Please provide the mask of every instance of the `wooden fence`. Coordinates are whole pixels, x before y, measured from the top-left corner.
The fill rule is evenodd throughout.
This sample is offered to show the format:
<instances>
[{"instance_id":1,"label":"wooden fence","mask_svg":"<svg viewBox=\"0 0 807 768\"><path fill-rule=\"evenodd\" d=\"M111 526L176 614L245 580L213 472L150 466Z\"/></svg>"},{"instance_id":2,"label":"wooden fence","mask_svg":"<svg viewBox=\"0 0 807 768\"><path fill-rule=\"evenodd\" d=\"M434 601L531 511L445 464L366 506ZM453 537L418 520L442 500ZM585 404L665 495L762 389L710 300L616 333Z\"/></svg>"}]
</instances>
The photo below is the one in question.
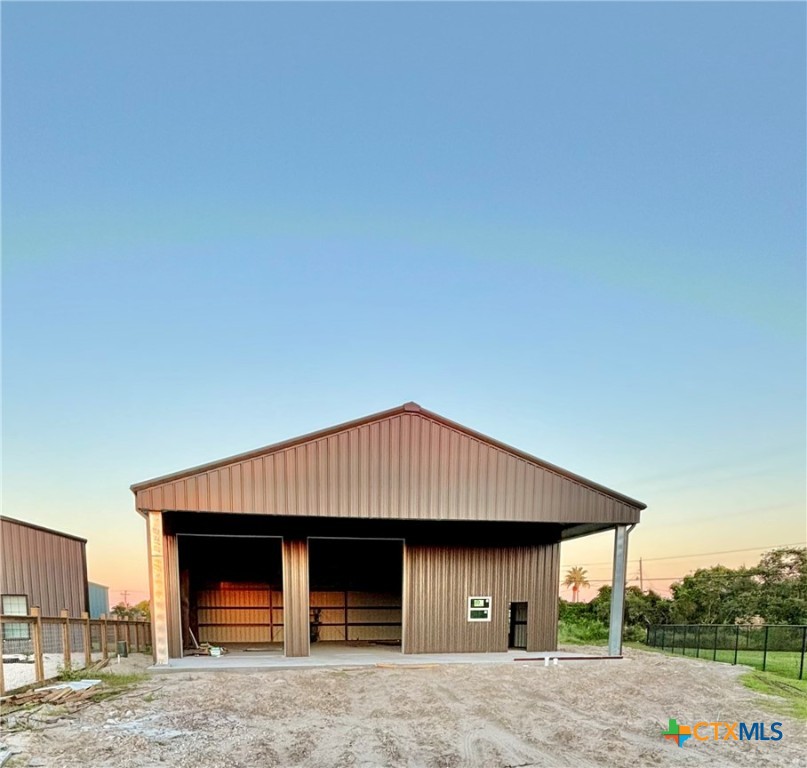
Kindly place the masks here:
<instances>
[{"instance_id":1,"label":"wooden fence","mask_svg":"<svg viewBox=\"0 0 807 768\"><path fill-rule=\"evenodd\" d=\"M81 669L100 659L115 657L118 652L118 643L126 642L128 652L151 652L151 626L148 620L126 620L102 614L99 619L91 619L85 611L80 618L70 617L65 609L59 617L42 617L38 608L32 607L28 616L1 615L3 663L0 667L0 696L6 692L5 677L13 662L27 664L32 663L32 673L26 675L24 685L41 682L51 678L61 669ZM9 684L9 689L22 686Z\"/></svg>"}]
</instances>

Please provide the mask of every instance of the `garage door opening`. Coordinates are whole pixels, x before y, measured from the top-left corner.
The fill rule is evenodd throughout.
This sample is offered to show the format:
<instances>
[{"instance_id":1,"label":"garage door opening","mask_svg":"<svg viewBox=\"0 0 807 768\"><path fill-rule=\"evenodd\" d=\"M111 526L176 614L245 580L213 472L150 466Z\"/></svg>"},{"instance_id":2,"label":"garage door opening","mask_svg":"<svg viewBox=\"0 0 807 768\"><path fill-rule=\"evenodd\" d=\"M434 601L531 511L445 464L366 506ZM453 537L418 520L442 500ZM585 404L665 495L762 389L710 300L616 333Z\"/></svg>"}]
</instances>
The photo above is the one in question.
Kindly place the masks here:
<instances>
[{"instance_id":1,"label":"garage door opening","mask_svg":"<svg viewBox=\"0 0 807 768\"><path fill-rule=\"evenodd\" d=\"M354 645L379 644L400 646L402 634L402 612L403 542L399 540L309 539L310 631L312 643L341 642Z\"/></svg>"},{"instance_id":2,"label":"garage door opening","mask_svg":"<svg viewBox=\"0 0 807 768\"><path fill-rule=\"evenodd\" d=\"M225 644L230 648L251 647L269 648L283 643L282 556L280 537L179 535L180 610L183 649L192 649L198 643Z\"/></svg>"}]
</instances>

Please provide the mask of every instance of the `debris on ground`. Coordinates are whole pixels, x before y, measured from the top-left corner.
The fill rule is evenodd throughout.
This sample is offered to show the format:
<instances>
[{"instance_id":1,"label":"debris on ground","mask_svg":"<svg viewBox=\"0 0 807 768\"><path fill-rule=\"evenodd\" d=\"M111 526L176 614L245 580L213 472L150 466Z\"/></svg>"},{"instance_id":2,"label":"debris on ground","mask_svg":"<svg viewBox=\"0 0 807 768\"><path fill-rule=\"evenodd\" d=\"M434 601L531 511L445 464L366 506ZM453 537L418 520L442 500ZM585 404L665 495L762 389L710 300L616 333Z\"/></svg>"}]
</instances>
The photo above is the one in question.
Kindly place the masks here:
<instances>
[{"instance_id":1,"label":"debris on ground","mask_svg":"<svg viewBox=\"0 0 807 768\"><path fill-rule=\"evenodd\" d=\"M183 651L183 655L188 656L207 656L218 657L229 652L225 647L212 645L210 643L204 642L192 648L188 648Z\"/></svg>"}]
</instances>

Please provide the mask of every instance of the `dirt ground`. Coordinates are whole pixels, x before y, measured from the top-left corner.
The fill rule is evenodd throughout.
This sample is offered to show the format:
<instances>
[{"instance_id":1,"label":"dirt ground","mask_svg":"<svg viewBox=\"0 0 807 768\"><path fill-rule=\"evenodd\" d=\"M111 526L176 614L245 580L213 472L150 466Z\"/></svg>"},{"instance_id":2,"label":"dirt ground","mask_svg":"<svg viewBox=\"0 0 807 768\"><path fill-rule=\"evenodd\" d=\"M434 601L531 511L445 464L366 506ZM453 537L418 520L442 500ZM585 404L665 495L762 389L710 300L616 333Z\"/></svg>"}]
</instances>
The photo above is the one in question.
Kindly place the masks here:
<instances>
[{"instance_id":1,"label":"dirt ground","mask_svg":"<svg viewBox=\"0 0 807 768\"><path fill-rule=\"evenodd\" d=\"M541 663L461 664L429 667L295 669L255 672L210 672L158 674L117 698L89 706L61 720L55 712L40 726L4 734L3 739L14 755L4 768L27 766L122 768L216 766L221 768L391 766L435 767L472 766L625 767L662 766L807 766L807 724L771 712L772 700L745 688L738 680L745 668L630 650L625 660L569 662L547 669ZM782 721L783 739L777 742L689 741L681 748L660 736L670 717L690 726L698 721Z\"/></svg>"}]
</instances>

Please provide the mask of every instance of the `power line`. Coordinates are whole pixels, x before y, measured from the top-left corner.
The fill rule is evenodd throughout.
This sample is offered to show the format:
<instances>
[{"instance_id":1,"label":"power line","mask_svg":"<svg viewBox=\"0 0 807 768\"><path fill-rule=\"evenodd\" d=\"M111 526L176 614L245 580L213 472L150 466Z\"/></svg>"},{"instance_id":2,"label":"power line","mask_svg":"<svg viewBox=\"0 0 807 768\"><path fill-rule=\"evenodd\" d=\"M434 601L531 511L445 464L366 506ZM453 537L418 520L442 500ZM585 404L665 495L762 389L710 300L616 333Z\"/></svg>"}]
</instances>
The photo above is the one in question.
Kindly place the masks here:
<instances>
[{"instance_id":1,"label":"power line","mask_svg":"<svg viewBox=\"0 0 807 768\"><path fill-rule=\"evenodd\" d=\"M793 543L785 544L771 545L741 549L707 552L682 554L680 555L666 556L651 558L641 558L631 559L626 562L637 563L643 559L645 562L672 559L679 559L693 557L755 551L805 545L807 542L802 541ZM575 566L561 565L560 568L573 567L590 567L600 565L612 565L612 561L605 561L596 563L582 563Z\"/></svg>"},{"instance_id":2,"label":"power line","mask_svg":"<svg viewBox=\"0 0 807 768\"><path fill-rule=\"evenodd\" d=\"M669 581L667 582L679 581L694 574L688 573L671 577L644 576L644 581L650 582L659 581ZM723 576L727 578L747 578L749 574L741 573L728 573ZM606 579L586 579L590 583L600 583L611 584L612 578ZM627 578L625 582L640 582L638 577ZM563 587L565 582L559 582Z\"/></svg>"}]
</instances>

